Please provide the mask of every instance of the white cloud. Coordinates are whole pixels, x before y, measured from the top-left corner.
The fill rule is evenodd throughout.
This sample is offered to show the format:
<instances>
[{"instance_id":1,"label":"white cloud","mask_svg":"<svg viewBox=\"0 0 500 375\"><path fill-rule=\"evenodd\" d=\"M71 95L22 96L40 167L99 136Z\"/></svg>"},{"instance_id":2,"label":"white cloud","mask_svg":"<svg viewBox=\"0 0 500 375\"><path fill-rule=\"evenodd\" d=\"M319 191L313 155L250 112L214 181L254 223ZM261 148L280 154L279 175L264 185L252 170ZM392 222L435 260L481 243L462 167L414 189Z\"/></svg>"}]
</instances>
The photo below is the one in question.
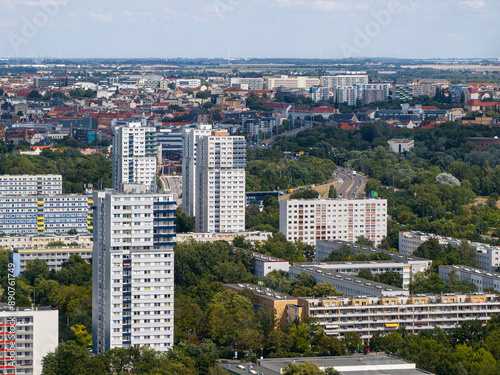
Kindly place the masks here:
<instances>
[{"instance_id":1,"label":"white cloud","mask_svg":"<svg viewBox=\"0 0 500 375\"><path fill-rule=\"evenodd\" d=\"M91 18L98 21L99 21L103 23L107 23L111 22L115 20L114 15L110 12L98 12L100 13L94 12L90 12L88 13L90 17Z\"/></svg>"},{"instance_id":2,"label":"white cloud","mask_svg":"<svg viewBox=\"0 0 500 375\"><path fill-rule=\"evenodd\" d=\"M468 6L473 9L476 10L482 9L483 8L487 5L485 0L464 0L460 1L460 4Z\"/></svg>"}]
</instances>

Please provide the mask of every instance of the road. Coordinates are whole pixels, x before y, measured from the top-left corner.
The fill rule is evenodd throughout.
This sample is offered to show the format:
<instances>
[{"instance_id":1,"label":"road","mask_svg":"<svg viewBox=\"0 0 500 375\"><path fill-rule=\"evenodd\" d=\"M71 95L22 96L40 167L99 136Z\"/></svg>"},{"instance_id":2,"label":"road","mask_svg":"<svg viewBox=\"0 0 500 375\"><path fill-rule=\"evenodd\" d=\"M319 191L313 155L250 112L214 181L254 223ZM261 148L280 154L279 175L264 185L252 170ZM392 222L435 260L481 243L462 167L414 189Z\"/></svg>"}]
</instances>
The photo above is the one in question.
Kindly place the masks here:
<instances>
[{"instance_id":1,"label":"road","mask_svg":"<svg viewBox=\"0 0 500 375\"><path fill-rule=\"evenodd\" d=\"M181 199L180 198L182 194L182 177L180 176L160 176L163 186L165 192L169 194L173 194L175 199L179 205L181 201Z\"/></svg>"},{"instance_id":2,"label":"road","mask_svg":"<svg viewBox=\"0 0 500 375\"><path fill-rule=\"evenodd\" d=\"M342 167L338 167L335 172L342 181L337 187L337 193L339 197L350 199L358 197L363 193L368 178L357 174L353 176L352 170Z\"/></svg>"}]
</instances>

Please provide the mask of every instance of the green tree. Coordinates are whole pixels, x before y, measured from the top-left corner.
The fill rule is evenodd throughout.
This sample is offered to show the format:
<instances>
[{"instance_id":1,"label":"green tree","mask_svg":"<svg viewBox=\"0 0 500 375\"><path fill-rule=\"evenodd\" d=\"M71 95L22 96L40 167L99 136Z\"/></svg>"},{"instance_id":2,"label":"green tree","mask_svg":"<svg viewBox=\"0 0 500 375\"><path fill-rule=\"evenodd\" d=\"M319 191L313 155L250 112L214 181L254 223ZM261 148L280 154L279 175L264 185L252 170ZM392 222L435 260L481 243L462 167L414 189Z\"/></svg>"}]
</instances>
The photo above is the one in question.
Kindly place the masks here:
<instances>
[{"instance_id":1,"label":"green tree","mask_svg":"<svg viewBox=\"0 0 500 375\"><path fill-rule=\"evenodd\" d=\"M328 198L337 198L337 192L335 186L332 184L329 189Z\"/></svg>"},{"instance_id":2,"label":"green tree","mask_svg":"<svg viewBox=\"0 0 500 375\"><path fill-rule=\"evenodd\" d=\"M317 190L310 189L306 189L301 191L295 192L291 194L289 199L312 199L319 198L317 197L321 194L316 191Z\"/></svg>"},{"instance_id":3,"label":"green tree","mask_svg":"<svg viewBox=\"0 0 500 375\"><path fill-rule=\"evenodd\" d=\"M302 363L292 362L286 365L282 370L282 375L324 375L325 373L319 368L317 364L307 361Z\"/></svg>"},{"instance_id":4,"label":"green tree","mask_svg":"<svg viewBox=\"0 0 500 375\"><path fill-rule=\"evenodd\" d=\"M23 278L24 276L32 286L34 283L37 278L46 279L48 278L50 270L45 260L41 260L37 258L36 259L28 261L27 266L26 264L26 269L23 274Z\"/></svg>"},{"instance_id":5,"label":"green tree","mask_svg":"<svg viewBox=\"0 0 500 375\"><path fill-rule=\"evenodd\" d=\"M68 342L63 342L57 347L55 351L48 354L43 358L42 363L43 366L42 375L62 375L83 374L89 374L86 369L90 362L87 349L73 341L66 341Z\"/></svg>"},{"instance_id":6,"label":"green tree","mask_svg":"<svg viewBox=\"0 0 500 375\"><path fill-rule=\"evenodd\" d=\"M27 99L34 100L39 100L43 97L42 96L38 90L33 90L28 94Z\"/></svg>"}]
</instances>

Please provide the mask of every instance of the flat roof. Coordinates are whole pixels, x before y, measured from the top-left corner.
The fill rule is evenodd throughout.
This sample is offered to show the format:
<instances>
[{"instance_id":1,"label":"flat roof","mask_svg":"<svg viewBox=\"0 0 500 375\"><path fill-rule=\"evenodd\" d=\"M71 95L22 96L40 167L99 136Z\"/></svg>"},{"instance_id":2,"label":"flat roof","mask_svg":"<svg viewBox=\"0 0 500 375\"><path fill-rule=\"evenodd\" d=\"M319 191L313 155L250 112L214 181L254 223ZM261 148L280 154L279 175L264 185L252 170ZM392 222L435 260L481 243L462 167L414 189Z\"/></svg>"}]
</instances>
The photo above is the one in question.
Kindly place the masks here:
<instances>
[{"instance_id":1,"label":"flat roof","mask_svg":"<svg viewBox=\"0 0 500 375\"><path fill-rule=\"evenodd\" d=\"M266 261L273 262L285 262L289 263L289 261L279 258L264 254L256 252L252 252L253 254L253 258L256 260Z\"/></svg>"},{"instance_id":2,"label":"flat roof","mask_svg":"<svg viewBox=\"0 0 500 375\"><path fill-rule=\"evenodd\" d=\"M500 280L500 274L498 273L485 271L480 269L468 266L458 265L440 265L439 268L443 268L453 270L457 270L462 272L466 272L472 274L480 276L492 278Z\"/></svg>"},{"instance_id":3,"label":"flat roof","mask_svg":"<svg viewBox=\"0 0 500 375\"><path fill-rule=\"evenodd\" d=\"M423 258L418 257L411 255L407 255L395 252L389 250L381 249L373 247L369 247L346 241L333 239L331 240L325 240L317 241L317 243L333 243L350 246L351 248L363 251L370 253L374 253L381 252L390 255L393 260L410 261L414 261L431 262L430 260Z\"/></svg>"},{"instance_id":4,"label":"flat roof","mask_svg":"<svg viewBox=\"0 0 500 375\"><path fill-rule=\"evenodd\" d=\"M283 293L272 290L263 286L251 284L224 284L224 286L234 290L242 290L247 289L252 291L256 295L270 300L283 301L297 301L297 298Z\"/></svg>"},{"instance_id":5,"label":"flat roof","mask_svg":"<svg viewBox=\"0 0 500 375\"><path fill-rule=\"evenodd\" d=\"M332 280L336 280L370 289L371 289L378 294L381 291L395 292L399 292L403 295L407 295L409 294L408 290L396 287L386 284L362 278L357 276L351 275L346 275L346 274L333 271L325 270L318 266L304 264L303 266L293 264L290 269L294 268L315 273L319 275L331 278Z\"/></svg>"},{"instance_id":6,"label":"flat roof","mask_svg":"<svg viewBox=\"0 0 500 375\"><path fill-rule=\"evenodd\" d=\"M301 363L308 361L316 364L321 368L332 367L348 374L361 374L365 375L370 374L376 375L380 374L389 375L411 375L432 374L418 369L414 363L403 360L399 358L384 354L370 354L368 355L359 355L326 357L312 357L264 359L257 361L260 367L271 371L270 374L280 374L283 367L292 362Z\"/></svg>"}]
</instances>

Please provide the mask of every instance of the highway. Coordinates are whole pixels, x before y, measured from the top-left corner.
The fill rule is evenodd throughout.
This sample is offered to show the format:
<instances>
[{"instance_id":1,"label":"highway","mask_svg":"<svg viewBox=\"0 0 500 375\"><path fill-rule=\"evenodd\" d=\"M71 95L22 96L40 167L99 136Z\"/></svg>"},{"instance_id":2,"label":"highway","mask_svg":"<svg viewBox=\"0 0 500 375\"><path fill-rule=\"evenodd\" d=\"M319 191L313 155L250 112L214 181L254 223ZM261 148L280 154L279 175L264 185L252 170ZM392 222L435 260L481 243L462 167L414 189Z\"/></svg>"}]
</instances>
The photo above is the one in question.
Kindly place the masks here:
<instances>
[{"instance_id":1,"label":"highway","mask_svg":"<svg viewBox=\"0 0 500 375\"><path fill-rule=\"evenodd\" d=\"M182 180L181 176L160 176L160 178L162 182L165 193L174 195L174 199L178 202L176 203L178 204L182 203L180 197L182 193Z\"/></svg>"},{"instance_id":2,"label":"highway","mask_svg":"<svg viewBox=\"0 0 500 375\"><path fill-rule=\"evenodd\" d=\"M351 170L347 168L338 167L335 172L342 181L342 183L337 186L337 194L339 198L347 198L345 199L359 198L363 194L367 179L369 178L362 176L358 175L360 174L353 175Z\"/></svg>"}]
</instances>

